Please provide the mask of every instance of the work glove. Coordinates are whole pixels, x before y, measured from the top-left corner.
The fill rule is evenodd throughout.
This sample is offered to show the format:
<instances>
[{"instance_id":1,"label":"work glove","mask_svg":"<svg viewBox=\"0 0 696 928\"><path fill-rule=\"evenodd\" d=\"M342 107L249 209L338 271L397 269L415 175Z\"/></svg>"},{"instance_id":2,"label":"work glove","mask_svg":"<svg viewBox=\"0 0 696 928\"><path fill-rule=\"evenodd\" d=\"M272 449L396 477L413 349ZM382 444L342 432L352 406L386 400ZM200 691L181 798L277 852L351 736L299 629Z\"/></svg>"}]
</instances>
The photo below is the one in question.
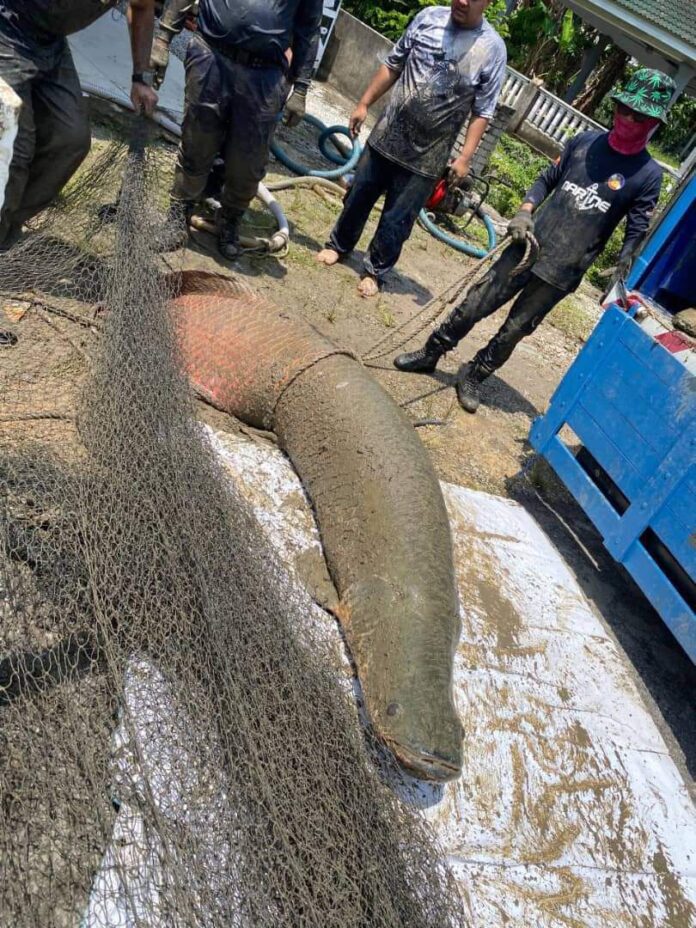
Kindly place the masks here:
<instances>
[{"instance_id":1,"label":"work glove","mask_svg":"<svg viewBox=\"0 0 696 928\"><path fill-rule=\"evenodd\" d=\"M633 258L633 253L629 251L625 253L623 251L619 256L619 258L613 274L613 280L615 283L619 281L625 281L629 274L631 269Z\"/></svg>"},{"instance_id":2,"label":"work glove","mask_svg":"<svg viewBox=\"0 0 696 928\"><path fill-rule=\"evenodd\" d=\"M533 235L535 226L533 216L529 211L520 209L507 226L507 231L513 242L524 242L528 233Z\"/></svg>"},{"instance_id":3,"label":"work glove","mask_svg":"<svg viewBox=\"0 0 696 928\"><path fill-rule=\"evenodd\" d=\"M460 189L465 192L468 192L472 190L474 186L474 181L471 174L467 174L462 177L451 166L447 168L444 177L448 189Z\"/></svg>"},{"instance_id":4,"label":"work glove","mask_svg":"<svg viewBox=\"0 0 696 928\"><path fill-rule=\"evenodd\" d=\"M289 127L296 127L303 119L306 113L306 97L308 88L304 85L296 85L286 104L285 109L284 124Z\"/></svg>"},{"instance_id":5,"label":"work glove","mask_svg":"<svg viewBox=\"0 0 696 928\"><path fill-rule=\"evenodd\" d=\"M155 90L159 89L164 81L169 61L171 35L159 33L155 38L153 42L149 68L153 75L152 83Z\"/></svg>"}]
</instances>

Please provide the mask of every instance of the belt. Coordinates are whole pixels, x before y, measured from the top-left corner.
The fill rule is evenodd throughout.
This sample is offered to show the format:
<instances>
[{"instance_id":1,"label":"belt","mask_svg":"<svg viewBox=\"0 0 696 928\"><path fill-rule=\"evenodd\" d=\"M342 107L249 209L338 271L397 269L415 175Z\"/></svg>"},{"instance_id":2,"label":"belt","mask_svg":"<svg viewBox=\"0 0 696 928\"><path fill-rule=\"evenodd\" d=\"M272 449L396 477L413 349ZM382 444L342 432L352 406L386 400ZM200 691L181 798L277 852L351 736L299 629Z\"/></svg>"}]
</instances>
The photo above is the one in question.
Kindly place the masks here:
<instances>
[{"instance_id":1,"label":"belt","mask_svg":"<svg viewBox=\"0 0 696 928\"><path fill-rule=\"evenodd\" d=\"M245 49L233 46L223 44L205 37L206 43L214 50L229 60L247 67L254 68L275 68L286 71L287 67L287 63L284 58L283 63L276 58L266 58L250 52Z\"/></svg>"}]
</instances>

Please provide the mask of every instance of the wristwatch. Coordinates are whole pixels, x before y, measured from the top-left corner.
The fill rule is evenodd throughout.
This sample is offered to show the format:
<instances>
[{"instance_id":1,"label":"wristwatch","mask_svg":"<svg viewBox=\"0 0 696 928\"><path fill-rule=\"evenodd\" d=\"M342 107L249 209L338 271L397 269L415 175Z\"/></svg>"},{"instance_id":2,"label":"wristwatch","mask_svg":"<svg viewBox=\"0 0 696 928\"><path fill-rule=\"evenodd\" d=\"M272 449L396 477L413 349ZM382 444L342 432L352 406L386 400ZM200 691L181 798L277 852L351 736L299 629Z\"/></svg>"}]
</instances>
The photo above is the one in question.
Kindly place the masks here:
<instances>
[{"instance_id":1,"label":"wristwatch","mask_svg":"<svg viewBox=\"0 0 696 928\"><path fill-rule=\"evenodd\" d=\"M137 83L146 85L151 87L153 83L153 72L149 70L141 72L134 72L131 79L133 84Z\"/></svg>"}]
</instances>

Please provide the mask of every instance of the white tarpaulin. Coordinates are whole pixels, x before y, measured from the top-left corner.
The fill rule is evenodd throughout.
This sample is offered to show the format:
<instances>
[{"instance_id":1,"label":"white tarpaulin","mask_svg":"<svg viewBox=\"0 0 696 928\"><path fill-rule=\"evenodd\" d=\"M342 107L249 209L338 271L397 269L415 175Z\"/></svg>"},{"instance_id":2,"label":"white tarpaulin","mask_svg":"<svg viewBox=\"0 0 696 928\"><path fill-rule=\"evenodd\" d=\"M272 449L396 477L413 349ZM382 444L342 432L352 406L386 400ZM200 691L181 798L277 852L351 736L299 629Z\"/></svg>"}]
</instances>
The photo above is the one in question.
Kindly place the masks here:
<instances>
[{"instance_id":1,"label":"white tarpaulin","mask_svg":"<svg viewBox=\"0 0 696 928\"><path fill-rule=\"evenodd\" d=\"M696 897L696 816L683 781L614 644L551 543L523 508L511 501L449 485L443 486L452 526L463 627L455 668L456 700L466 733L463 777L443 788L413 781L406 799L421 808L436 830L458 878L472 926L490 928L687 928L694 923ZM160 739L149 751L170 757L172 769L145 771L161 811L202 835L211 858L211 879L226 850L215 837L215 763L203 772L182 761L178 742L185 743L186 721L171 711L171 728L154 730L149 722L167 706L167 687L155 668L134 657L127 682L127 710L136 721L142 745ZM319 537L300 483L284 456L274 448L220 435L213 439L231 474L249 500L287 569L289 583L303 584L304 565L320 551ZM141 891L156 899L158 881L167 877L158 870L156 848L142 839L141 824L125 804L116 822L118 831L95 888L85 928L130 928L137 924L137 899L112 896L109 913L98 907L99 881L116 879L109 869L115 854L124 855L130 870L140 860ZM117 742L117 792L137 789L144 772ZM210 779L209 809L190 809L186 799L186 777L203 775ZM308 610L342 648L336 622L305 594ZM345 660L342 683L350 687L350 666ZM170 928L151 921L148 928Z\"/></svg>"}]
</instances>

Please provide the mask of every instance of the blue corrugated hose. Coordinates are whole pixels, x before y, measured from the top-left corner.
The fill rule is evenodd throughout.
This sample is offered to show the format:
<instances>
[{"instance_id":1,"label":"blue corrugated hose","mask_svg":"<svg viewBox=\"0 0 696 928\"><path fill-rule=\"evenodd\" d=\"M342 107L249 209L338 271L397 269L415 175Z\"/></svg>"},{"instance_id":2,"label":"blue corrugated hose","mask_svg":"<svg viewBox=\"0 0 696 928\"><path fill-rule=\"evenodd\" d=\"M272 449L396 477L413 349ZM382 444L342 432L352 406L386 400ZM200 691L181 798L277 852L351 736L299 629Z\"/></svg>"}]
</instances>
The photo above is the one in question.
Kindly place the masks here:
<instances>
[{"instance_id":1,"label":"blue corrugated hose","mask_svg":"<svg viewBox=\"0 0 696 928\"><path fill-rule=\"evenodd\" d=\"M357 139L353 139L347 127L337 125L328 127L318 118L310 114L305 114L304 121L319 130L318 148L326 159L338 166L329 170L312 169L292 159L275 139L271 145L271 151L278 160L291 171L301 176L318 177L328 179L337 179L353 171L362 153L362 147ZM497 239L494 227L489 217L481 210L477 210L477 216L483 223L488 234L488 246L485 250L448 234L436 225L424 208L419 215L419 220L425 229L438 239L459 252L481 259L496 247ZM352 142L352 150L348 156L340 154L337 149L332 150L329 145L330 138L338 134L346 137Z\"/></svg>"},{"instance_id":2,"label":"blue corrugated hose","mask_svg":"<svg viewBox=\"0 0 696 928\"><path fill-rule=\"evenodd\" d=\"M483 223L488 234L488 249L483 249L448 234L435 224L427 211L423 209L419 215L419 220L423 227L435 237L459 252L481 259L491 252L497 246L497 236L491 220L483 210L479 209L476 214Z\"/></svg>"},{"instance_id":3,"label":"blue corrugated hose","mask_svg":"<svg viewBox=\"0 0 696 928\"><path fill-rule=\"evenodd\" d=\"M274 156L290 170L301 176L320 177L330 179L338 178L354 169L362 152L362 148L358 140L353 139L347 127L337 125L328 127L316 117L306 113L304 121L320 130L318 146L323 155L330 161L337 165L336 168L325 170L313 169L293 160L275 140L271 143L271 150ZM344 135L352 142L352 150L349 156L342 156L336 151L330 153L327 142L335 134Z\"/></svg>"}]
</instances>

